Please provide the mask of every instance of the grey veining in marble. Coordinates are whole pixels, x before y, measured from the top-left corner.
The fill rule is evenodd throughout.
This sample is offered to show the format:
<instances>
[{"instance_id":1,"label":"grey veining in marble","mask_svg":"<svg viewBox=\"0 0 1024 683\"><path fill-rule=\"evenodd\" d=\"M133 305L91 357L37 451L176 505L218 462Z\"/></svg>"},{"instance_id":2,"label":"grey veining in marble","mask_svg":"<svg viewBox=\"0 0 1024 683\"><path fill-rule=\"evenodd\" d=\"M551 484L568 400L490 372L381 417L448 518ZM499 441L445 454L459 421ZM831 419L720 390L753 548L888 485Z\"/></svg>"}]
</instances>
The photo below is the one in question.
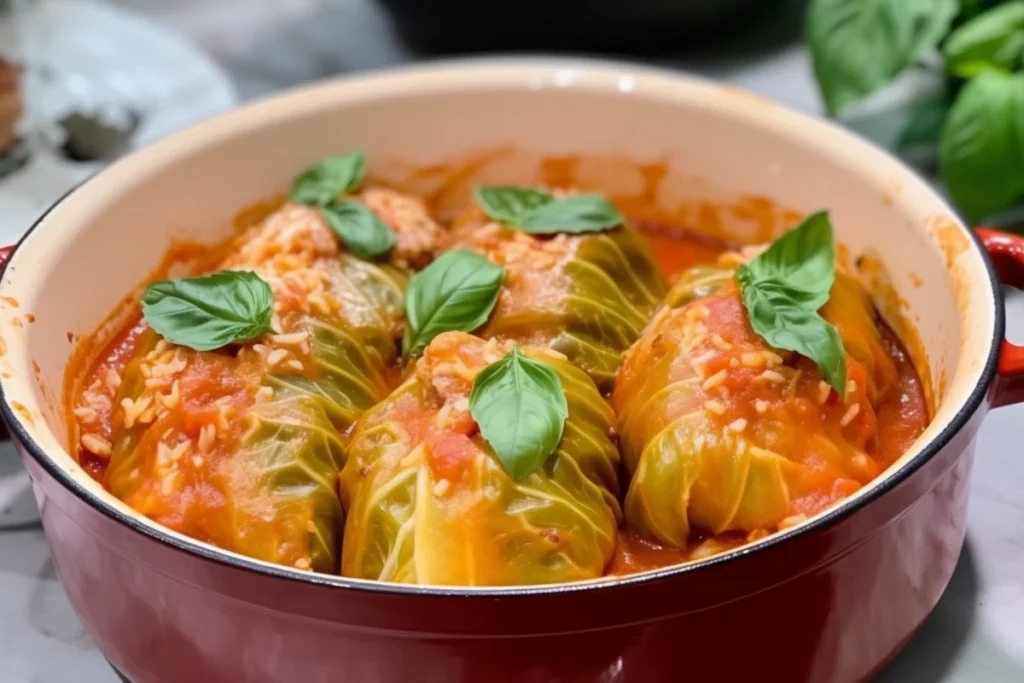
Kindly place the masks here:
<instances>
[{"instance_id":1,"label":"grey veining in marble","mask_svg":"<svg viewBox=\"0 0 1024 683\"><path fill-rule=\"evenodd\" d=\"M884 683L1021 683L1024 679L1024 465L1020 445L1024 428L1024 406L1000 409L989 416L979 437L969 517L968 542L948 591L919 634L879 679ZM178 29L201 44L230 71L244 97L253 97L321 77L402 63L418 57L400 42L385 18L368 0L121 0L117 3ZM41 531L34 521L32 497L26 490L0 518L11 527L0 532L0 681L16 683L116 683L116 679L75 617L56 578ZM799 2L792 2L789 14L774 25L742 28L723 42L708 41L678 56L653 61L720 78L809 112L820 112L806 52L799 43L795 20L799 13ZM1011 339L1024 343L1024 296L1011 292L1009 310ZM9 446L0 444L0 486L15 464Z\"/></svg>"}]
</instances>

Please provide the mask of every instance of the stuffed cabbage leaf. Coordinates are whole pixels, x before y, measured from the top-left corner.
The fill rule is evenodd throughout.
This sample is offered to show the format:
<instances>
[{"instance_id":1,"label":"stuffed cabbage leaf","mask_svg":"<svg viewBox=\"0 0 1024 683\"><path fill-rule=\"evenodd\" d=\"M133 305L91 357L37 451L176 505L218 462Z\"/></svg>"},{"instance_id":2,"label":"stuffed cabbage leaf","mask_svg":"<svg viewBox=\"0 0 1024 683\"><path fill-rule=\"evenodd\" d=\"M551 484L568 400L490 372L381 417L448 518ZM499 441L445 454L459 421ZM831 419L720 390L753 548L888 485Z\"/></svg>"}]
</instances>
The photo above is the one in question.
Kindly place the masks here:
<instances>
[{"instance_id":1,"label":"stuffed cabbage leaf","mask_svg":"<svg viewBox=\"0 0 1024 683\"><path fill-rule=\"evenodd\" d=\"M136 331L136 343L112 403L109 464L104 479L111 492L142 513L175 530L258 559L324 572L337 572L344 514L337 493L337 478L343 464L345 433L365 410L388 395L395 382L396 343L401 334L406 271L393 265L363 261L343 252L314 209L289 204L237 239L219 268L254 271L273 291L273 333L255 341L210 352L170 344L142 322Z\"/></svg>"},{"instance_id":2,"label":"stuffed cabbage leaf","mask_svg":"<svg viewBox=\"0 0 1024 683\"><path fill-rule=\"evenodd\" d=\"M342 561L343 575L404 583L462 585L522 585L569 581L599 577L613 553L619 516L617 472L619 454L611 437L615 417L591 380L562 356L545 348L524 348L527 356L545 361L559 375L569 407L563 438L542 469L516 481L509 477L478 430L469 412L469 395L476 373L505 355L512 345L447 331L431 341L409 378L387 400L368 411L355 428L341 480L341 495L348 513Z\"/></svg>"},{"instance_id":3,"label":"stuffed cabbage leaf","mask_svg":"<svg viewBox=\"0 0 1024 683\"><path fill-rule=\"evenodd\" d=\"M631 527L666 544L683 548L695 533L740 532L757 536L800 521L857 490L880 472L884 465L875 455L877 432L876 409L881 396L897 388L897 368L886 350L871 303L859 284L845 272L837 272L829 301L819 313L837 328L847 354L847 382L845 400L824 381L815 363L796 354L774 350L751 329L735 278L736 255L727 255L718 268L697 268L683 274L666 298L669 305L659 311L638 342L627 352L611 399L619 418L620 443L630 482L624 510Z\"/></svg>"},{"instance_id":4,"label":"stuffed cabbage leaf","mask_svg":"<svg viewBox=\"0 0 1024 683\"><path fill-rule=\"evenodd\" d=\"M643 238L627 226L587 234L544 236L512 230L488 219L477 207L466 209L452 229L456 245L476 250L506 269L505 283L489 323L477 332L483 336L517 340L523 343L552 348L583 369L604 391L610 388L623 353L636 339L665 294L666 285Z\"/></svg>"}]
</instances>

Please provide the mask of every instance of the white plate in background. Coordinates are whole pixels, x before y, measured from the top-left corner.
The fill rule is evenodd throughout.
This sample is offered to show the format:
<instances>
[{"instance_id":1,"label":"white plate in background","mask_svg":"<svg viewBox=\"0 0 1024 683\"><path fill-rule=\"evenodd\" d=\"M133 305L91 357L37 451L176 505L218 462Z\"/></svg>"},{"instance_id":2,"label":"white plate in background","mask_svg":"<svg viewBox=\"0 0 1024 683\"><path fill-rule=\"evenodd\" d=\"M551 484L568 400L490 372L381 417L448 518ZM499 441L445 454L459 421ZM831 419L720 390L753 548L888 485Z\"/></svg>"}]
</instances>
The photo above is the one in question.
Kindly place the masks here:
<instances>
[{"instance_id":1,"label":"white plate in background","mask_svg":"<svg viewBox=\"0 0 1024 683\"><path fill-rule=\"evenodd\" d=\"M53 124L73 111L105 111L115 116L126 107L137 110L143 118L129 145L136 148L203 118L231 108L238 100L229 78L210 58L188 41L148 21L116 8L82 1L38 0L30 5L29 19L35 50L30 46L28 88L32 119L42 138L59 143ZM0 245L14 244L39 216L66 192L101 168L102 164L73 162L48 149L36 149L27 165L0 180ZM25 524L36 511L30 500L29 482L8 443L0 447L0 527ZM11 14L0 15L0 45L24 44Z\"/></svg>"},{"instance_id":2,"label":"white plate in background","mask_svg":"<svg viewBox=\"0 0 1024 683\"><path fill-rule=\"evenodd\" d=\"M27 63L26 87L32 125L36 132L32 139L57 144L60 130L54 124L73 111L101 112L116 119L127 107L141 113L142 119L129 147L140 147L178 129L234 106L238 100L230 80L221 68L192 43L170 31L126 11L93 2L61 0L37 0L29 5L27 20L16 24L11 12L0 17L0 45L20 44ZM53 202L101 167L99 163L72 162L49 150L35 150L32 160L22 169L0 180L0 245L14 243ZM32 33L26 38L15 30L26 24Z\"/></svg>"}]
</instances>

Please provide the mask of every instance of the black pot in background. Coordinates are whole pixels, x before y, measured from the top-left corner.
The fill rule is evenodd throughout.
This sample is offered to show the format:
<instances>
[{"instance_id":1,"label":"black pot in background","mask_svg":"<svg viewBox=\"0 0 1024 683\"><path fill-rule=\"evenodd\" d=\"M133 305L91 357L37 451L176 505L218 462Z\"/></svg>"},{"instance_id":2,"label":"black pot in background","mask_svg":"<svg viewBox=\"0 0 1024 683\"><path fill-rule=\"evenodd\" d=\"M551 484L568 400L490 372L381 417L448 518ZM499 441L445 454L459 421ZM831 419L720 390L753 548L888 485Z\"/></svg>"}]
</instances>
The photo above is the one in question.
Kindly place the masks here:
<instances>
[{"instance_id":1,"label":"black pot in background","mask_svg":"<svg viewBox=\"0 0 1024 683\"><path fill-rule=\"evenodd\" d=\"M551 50L632 51L650 52L679 49L682 41L705 38L710 30L727 28L732 23L745 22L758 13L778 4L780 0L378 0L391 14L404 38L417 47L438 51L485 50Z\"/></svg>"}]
</instances>

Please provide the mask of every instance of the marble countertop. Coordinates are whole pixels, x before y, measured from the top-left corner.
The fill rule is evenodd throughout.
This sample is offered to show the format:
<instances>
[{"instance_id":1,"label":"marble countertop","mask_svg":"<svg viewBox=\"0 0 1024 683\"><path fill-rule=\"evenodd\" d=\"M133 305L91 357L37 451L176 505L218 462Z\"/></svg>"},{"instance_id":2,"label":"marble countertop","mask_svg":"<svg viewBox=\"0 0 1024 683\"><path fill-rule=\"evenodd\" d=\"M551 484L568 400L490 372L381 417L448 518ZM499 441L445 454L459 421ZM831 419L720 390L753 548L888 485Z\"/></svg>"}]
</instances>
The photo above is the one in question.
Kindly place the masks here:
<instances>
[{"instance_id":1,"label":"marble countertop","mask_svg":"<svg viewBox=\"0 0 1024 683\"><path fill-rule=\"evenodd\" d=\"M978 438L966 545L948 590L918 635L878 679L883 683L1018 683L1024 680L1024 494L1024 466L1020 446L1024 406L1003 408L989 415ZM242 97L252 97L330 75L404 63L421 57L401 42L386 19L369 0L119 0L115 3L179 30L203 46L230 72ZM117 679L76 618L57 579L28 491L0 514L0 680L12 683L48 683L66 679L80 683L116 683ZM774 21L739 29L728 38L689 47L685 53L651 61L716 77L809 112L820 112L807 54L798 38L799 1L795 1ZM1007 295L1010 339L1024 344L1024 296L1012 291ZM20 465L9 444L0 444L0 480Z\"/></svg>"}]
</instances>

